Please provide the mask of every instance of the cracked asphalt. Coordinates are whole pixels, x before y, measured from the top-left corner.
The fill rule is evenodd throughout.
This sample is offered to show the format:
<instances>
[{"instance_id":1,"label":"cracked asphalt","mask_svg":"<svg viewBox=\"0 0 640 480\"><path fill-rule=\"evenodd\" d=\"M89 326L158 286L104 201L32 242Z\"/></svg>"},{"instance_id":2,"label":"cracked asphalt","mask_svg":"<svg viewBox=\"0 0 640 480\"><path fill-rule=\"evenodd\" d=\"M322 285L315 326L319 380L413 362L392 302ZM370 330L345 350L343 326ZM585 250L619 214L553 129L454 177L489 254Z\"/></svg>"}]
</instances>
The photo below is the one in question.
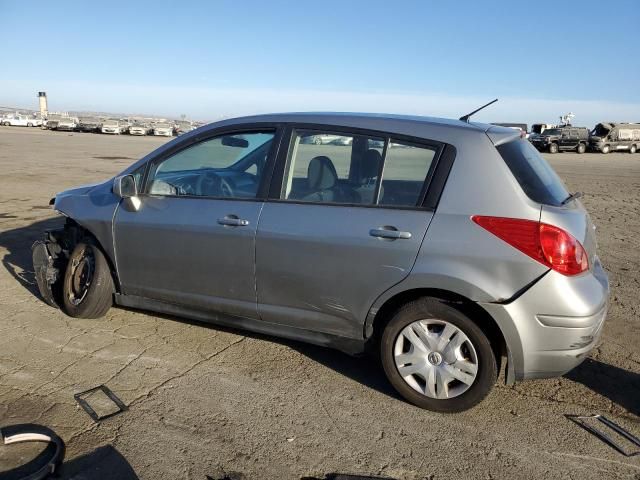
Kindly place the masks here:
<instances>
[{"instance_id":1,"label":"cracked asphalt","mask_svg":"<svg viewBox=\"0 0 640 480\"><path fill-rule=\"evenodd\" d=\"M36 294L29 248L42 231L62 221L46 205L56 191L109 177L166 140L156 138L64 133L0 126L0 259L0 426L24 422L39 423L54 429L67 442L67 478L203 479L207 478L294 479L337 472L386 476L401 479L487 478L640 479L640 457L626 458L564 418L564 414L604 414L640 436L640 154L561 154L547 157L572 191L580 190L598 228L599 254L611 277L611 307L600 345L586 362L563 378L526 382L508 388L500 383L481 405L463 414L443 415L420 410L398 399L373 359L349 357L335 351L148 313L113 308L102 320L75 320L44 304ZM129 407L128 411L96 424L74 403L73 394L100 384L108 385ZM0 447L0 472L38 453L36 446ZM113 473L107 477L78 473L100 461Z\"/></svg>"}]
</instances>

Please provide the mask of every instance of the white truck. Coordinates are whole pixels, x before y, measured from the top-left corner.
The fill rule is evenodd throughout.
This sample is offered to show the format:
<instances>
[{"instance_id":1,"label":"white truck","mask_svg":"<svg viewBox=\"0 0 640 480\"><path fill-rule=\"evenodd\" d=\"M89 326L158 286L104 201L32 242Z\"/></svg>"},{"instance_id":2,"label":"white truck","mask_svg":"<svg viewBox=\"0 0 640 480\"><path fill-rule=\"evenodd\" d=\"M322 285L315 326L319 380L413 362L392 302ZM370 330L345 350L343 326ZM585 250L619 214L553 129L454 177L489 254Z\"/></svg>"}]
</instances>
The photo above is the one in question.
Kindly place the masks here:
<instances>
[{"instance_id":1,"label":"white truck","mask_svg":"<svg viewBox=\"0 0 640 480\"><path fill-rule=\"evenodd\" d=\"M17 126L34 127L38 127L42 125L42 119L33 116L23 115L9 115L0 119L0 123L5 126Z\"/></svg>"},{"instance_id":2,"label":"white truck","mask_svg":"<svg viewBox=\"0 0 640 480\"><path fill-rule=\"evenodd\" d=\"M628 123L601 122L591 131L589 145L591 150L601 152L606 154L614 151L618 151L622 150L631 153L636 153L640 148L640 124Z\"/></svg>"}]
</instances>

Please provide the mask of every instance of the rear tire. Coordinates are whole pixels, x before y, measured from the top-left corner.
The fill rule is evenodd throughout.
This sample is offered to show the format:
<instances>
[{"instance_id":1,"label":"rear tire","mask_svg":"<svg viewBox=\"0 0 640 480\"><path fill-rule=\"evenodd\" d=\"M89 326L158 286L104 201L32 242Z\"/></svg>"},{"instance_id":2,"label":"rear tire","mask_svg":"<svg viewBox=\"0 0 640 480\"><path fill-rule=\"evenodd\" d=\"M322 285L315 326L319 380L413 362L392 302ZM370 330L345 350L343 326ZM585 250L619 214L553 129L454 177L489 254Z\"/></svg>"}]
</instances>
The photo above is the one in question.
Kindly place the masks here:
<instances>
[{"instance_id":1,"label":"rear tire","mask_svg":"<svg viewBox=\"0 0 640 480\"><path fill-rule=\"evenodd\" d=\"M558 153L559 149L557 144L555 143L551 143L549 146L549 153L554 154Z\"/></svg>"},{"instance_id":2,"label":"rear tire","mask_svg":"<svg viewBox=\"0 0 640 480\"><path fill-rule=\"evenodd\" d=\"M604 145L601 150L603 154L607 154L610 153L610 146L608 145Z\"/></svg>"},{"instance_id":3,"label":"rear tire","mask_svg":"<svg viewBox=\"0 0 640 480\"><path fill-rule=\"evenodd\" d=\"M580 154L584 154L586 151L586 145L583 143L579 143L577 147L577 153Z\"/></svg>"},{"instance_id":4,"label":"rear tire","mask_svg":"<svg viewBox=\"0 0 640 480\"><path fill-rule=\"evenodd\" d=\"M637 149L636 145L632 145L630 148L629 152L632 154L635 154L636 153Z\"/></svg>"},{"instance_id":5,"label":"rear tire","mask_svg":"<svg viewBox=\"0 0 640 480\"><path fill-rule=\"evenodd\" d=\"M105 257L98 247L89 243L79 243L70 255L65 274L63 286L63 310L69 316L77 318L99 318L105 315L112 305L114 288L113 280L110 269Z\"/></svg>"},{"instance_id":6,"label":"rear tire","mask_svg":"<svg viewBox=\"0 0 640 480\"><path fill-rule=\"evenodd\" d=\"M380 343L381 361L387 377L396 390L408 401L421 408L444 413L460 412L472 408L485 398L496 382L498 370L496 358L488 338L474 322L460 311L440 299L425 297L406 304L396 312L384 330Z\"/></svg>"}]
</instances>

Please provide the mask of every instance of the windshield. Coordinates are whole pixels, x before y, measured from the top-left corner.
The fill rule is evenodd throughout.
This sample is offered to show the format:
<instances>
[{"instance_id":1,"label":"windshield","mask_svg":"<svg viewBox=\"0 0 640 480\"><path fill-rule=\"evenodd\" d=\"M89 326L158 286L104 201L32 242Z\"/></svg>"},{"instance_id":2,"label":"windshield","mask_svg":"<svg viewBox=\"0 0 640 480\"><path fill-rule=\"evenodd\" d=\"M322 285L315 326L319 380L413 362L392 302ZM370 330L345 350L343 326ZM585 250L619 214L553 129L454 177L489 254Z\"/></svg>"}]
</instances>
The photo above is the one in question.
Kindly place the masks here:
<instances>
[{"instance_id":1,"label":"windshield","mask_svg":"<svg viewBox=\"0 0 640 480\"><path fill-rule=\"evenodd\" d=\"M154 126L157 128L171 128L172 126L171 124L167 123L158 123Z\"/></svg>"},{"instance_id":2,"label":"windshield","mask_svg":"<svg viewBox=\"0 0 640 480\"><path fill-rule=\"evenodd\" d=\"M592 130L591 135L596 136L602 137L606 137L610 130L602 125L603 124L599 124Z\"/></svg>"},{"instance_id":3,"label":"windshield","mask_svg":"<svg viewBox=\"0 0 640 480\"><path fill-rule=\"evenodd\" d=\"M112 127L113 126L119 126L119 122L116 120L107 120L104 122L104 126Z\"/></svg>"},{"instance_id":4,"label":"windshield","mask_svg":"<svg viewBox=\"0 0 640 480\"><path fill-rule=\"evenodd\" d=\"M553 129L545 129L542 133L542 135L559 135L561 134L561 130L552 128Z\"/></svg>"},{"instance_id":5,"label":"windshield","mask_svg":"<svg viewBox=\"0 0 640 480\"><path fill-rule=\"evenodd\" d=\"M549 164L529 142L523 139L506 143L497 147L500 154L525 193L530 199L538 203L556 206L560 206L569 195L563 183Z\"/></svg>"}]
</instances>

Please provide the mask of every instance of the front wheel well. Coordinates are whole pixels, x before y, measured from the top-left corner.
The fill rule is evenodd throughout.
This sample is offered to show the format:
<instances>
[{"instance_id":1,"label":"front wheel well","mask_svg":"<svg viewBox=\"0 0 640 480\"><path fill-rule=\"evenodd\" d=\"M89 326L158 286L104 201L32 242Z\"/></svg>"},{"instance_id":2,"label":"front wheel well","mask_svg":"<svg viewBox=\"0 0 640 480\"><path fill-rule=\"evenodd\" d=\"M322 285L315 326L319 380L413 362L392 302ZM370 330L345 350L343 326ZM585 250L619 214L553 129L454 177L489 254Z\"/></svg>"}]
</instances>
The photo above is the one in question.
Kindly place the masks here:
<instances>
[{"instance_id":1,"label":"front wheel well","mask_svg":"<svg viewBox=\"0 0 640 480\"><path fill-rule=\"evenodd\" d=\"M508 351L505 339L498 325L490 314L477 303L459 294L441 289L423 288L405 291L397 294L389 299L378 309L372 322L372 330L367 342L367 350L377 349L379 341L386 326L393 316L403 305L423 297L430 297L439 299L460 311L477 324L489 339L499 367L503 356L508 356Z\"/></svg>"},{"instance_id":2,"label":"front wheel well","mask_svg":"<svg viewBox=\"0 0 640 480\"><path fill-rule=\"evenodd\" d=\"M100 249L108 264L116 292L120 292L120 285L114 263L96 236L89 230L81 225L71 218L67 218L64 229L55 236L58 243L62 245L62 249L67 259L77 244L82 242L86 243L90 243Z\"/></svg>"}]
</instances>

